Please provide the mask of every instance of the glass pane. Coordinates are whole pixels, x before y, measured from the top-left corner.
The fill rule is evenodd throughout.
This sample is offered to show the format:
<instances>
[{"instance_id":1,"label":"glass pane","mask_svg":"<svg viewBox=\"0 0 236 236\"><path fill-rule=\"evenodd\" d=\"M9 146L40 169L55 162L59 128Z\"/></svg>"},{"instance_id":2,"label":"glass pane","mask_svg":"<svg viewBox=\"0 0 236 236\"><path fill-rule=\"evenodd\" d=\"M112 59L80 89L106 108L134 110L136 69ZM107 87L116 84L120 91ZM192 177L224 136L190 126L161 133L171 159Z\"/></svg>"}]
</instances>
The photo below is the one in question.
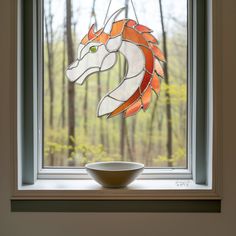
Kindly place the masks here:
<instances>
[{"instance_id":1,"label":"glass pane","mask_svg":"<svg viewBox=\"0 0 236 236\"><path fill-rule=\"evenodd\" d=\"M148 1L144 0L134 1L135 8L140 25L137 25L135 15L130 1L112 1L108 14L108 18L117 10L125 6L125 2L129 2L127 10L122 12L117 20L125 19L125 13L131 20L126 26L122 20L111 31L112 37L117 37L121 32L127 43L139 45L140 51L136 51L136 46L122 49L116 45L120 42L119 37L111 43L109 37L100 30L99 41L85 48L80 42L86 44L103 26L109 0L44 0L44 16L43 43L44 52L43 63L44 67L43 88L43 122L44 126L43 139L43 167L83 167L86 163L98 161L116 161L121 160L143 162L147 167L164 168L168 167L181 168L187 168L187 24L187 0L162 0L162 20L159 1L153 0ZM67 66L73 62L72 68L78 65L78 57L104 50L104 53L108 48L111 56L104 61L103 71L99 73L102 57L95 58L91 56L82 66L87 69L88 63L95 64L93 68L85 71L81 79L74 83L70 82L65 73ZM150 77L154 67L157 73L153 75L150 83ZM142 98L136 88L140 85L142 92ZM110 118L97 116L111 113ZM161 61L160 63L152 58L152 54ZM139 35L133 35L136 30L140 31ZM95 26L89 31L91 26L95 21ZM150 35L150 29L154 31ZM79 75L75 75L75 81ZM103 97L109 92L109 96ZM164 59L168 63L164 64Z\"/></svg>"}]
</instances>

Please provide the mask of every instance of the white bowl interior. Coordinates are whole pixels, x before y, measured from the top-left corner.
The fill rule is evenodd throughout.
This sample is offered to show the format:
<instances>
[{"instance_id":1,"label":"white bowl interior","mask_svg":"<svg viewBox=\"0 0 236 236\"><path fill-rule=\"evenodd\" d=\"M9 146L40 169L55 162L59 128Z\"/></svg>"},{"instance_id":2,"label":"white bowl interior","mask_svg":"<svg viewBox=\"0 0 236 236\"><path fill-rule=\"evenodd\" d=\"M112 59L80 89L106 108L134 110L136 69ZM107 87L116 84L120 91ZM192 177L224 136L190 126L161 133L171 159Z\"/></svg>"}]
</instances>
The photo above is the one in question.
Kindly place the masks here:
<instances>
[{"instance_id":1,"label":"white bowl interior","mask_svg":"<svg viewBox=\"0 0 236 236\"><path fill-rule=\"evenodd\" d=\"M86 168L95 170L108 171L128 171L133 170L140 169L144 167L144 165L140 163L130 162L98 162L96 163L90 163L86 165Z\"/></svg>"}]
</instances>

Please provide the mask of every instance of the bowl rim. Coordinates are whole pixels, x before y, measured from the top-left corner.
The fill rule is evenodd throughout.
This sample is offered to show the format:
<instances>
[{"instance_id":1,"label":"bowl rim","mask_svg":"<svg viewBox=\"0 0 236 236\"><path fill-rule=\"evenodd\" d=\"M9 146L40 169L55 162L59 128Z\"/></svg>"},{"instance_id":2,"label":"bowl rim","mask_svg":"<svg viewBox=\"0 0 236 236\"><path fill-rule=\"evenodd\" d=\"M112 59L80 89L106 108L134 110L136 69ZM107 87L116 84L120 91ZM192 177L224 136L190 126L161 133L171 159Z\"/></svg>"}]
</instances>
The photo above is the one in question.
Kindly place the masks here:
<instances>
[{"instance_id":1,"label":"bowl rim","mask_svg":"<svg viewBox=\"0 0 236 236\"><path fill-rule=\"evenodd\" d=\"M139 170L144 168L144 164L138 162L134 162L118 161L109 161L105 162L97 162L87 163L85 166L86 169L99 171L116 172L128 171ZM135 167L131 169L125 169L111 170L107 170L99 169L92 167L90 167L90 165L99 164L97 165L102 164L121 164L119 163L126 164L134 164L138 165L135 169Z\"/></svg>"}]
</instances>

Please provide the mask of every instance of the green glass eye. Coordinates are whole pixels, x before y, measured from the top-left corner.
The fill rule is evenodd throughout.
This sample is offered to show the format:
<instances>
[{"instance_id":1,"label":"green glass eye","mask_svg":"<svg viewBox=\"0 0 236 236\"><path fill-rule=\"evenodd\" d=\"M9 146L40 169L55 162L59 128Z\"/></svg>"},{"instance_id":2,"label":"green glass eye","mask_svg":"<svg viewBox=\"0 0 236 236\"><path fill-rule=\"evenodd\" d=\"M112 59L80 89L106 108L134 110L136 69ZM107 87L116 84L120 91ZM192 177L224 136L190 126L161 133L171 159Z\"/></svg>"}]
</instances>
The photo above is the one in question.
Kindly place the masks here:
<instances>
[{"instance_id":1,"label":"green glass eye","mask_svg":"<svg viewBox=\"0 0 236 236\"><path fill-rule=\"evenodd\" d=\"M93 53L97 52L98 49L97 46L91 46L90 48L90 52Z\"/></svg>"}]
</instances>

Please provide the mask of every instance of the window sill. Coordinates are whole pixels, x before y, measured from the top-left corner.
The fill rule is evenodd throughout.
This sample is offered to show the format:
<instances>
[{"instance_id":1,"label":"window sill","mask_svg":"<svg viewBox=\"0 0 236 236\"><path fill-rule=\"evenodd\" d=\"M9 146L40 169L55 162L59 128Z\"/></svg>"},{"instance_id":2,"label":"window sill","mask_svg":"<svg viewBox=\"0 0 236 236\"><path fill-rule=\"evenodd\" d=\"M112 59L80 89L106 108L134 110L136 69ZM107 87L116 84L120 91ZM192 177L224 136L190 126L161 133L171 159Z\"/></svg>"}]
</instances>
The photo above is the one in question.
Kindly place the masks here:
<instances>
[{"instance_id":1,"label":"window sill","mask_svg":"<svg viewBox=\"0 0 236 236\"><path fill-rule=\"evenodd\" d=\"M199 185L195 184L192 180L136 180L126 188L118 189L107 189L103 188L92 180L39 180L33 185L21 186L11 201L11 208L12 212L221 212L221 200L212 190L209 186Z\"/></svg>"},{"instance_id":2,"label":"window sill","mask_svg":"<svg viewBox=\"0 0 236 236\"><path fill-rule=\"evenodd\" d=\"M152 180L148 179L144 180L139 179L135 181L126 188L116 189L112 189L104 188L92 180L51 180L41 179L36 181L34 185L23 185L18 188L13 195L13 199L73 199L96 200L128 200L126 199L135 200L147 200L154 199L171 200L176 199L180 200L187 199L196 199L200 200L213 199L221 199L211 187L211 186L195 184L193 180Z\"/></svg>"}]
</instances>

